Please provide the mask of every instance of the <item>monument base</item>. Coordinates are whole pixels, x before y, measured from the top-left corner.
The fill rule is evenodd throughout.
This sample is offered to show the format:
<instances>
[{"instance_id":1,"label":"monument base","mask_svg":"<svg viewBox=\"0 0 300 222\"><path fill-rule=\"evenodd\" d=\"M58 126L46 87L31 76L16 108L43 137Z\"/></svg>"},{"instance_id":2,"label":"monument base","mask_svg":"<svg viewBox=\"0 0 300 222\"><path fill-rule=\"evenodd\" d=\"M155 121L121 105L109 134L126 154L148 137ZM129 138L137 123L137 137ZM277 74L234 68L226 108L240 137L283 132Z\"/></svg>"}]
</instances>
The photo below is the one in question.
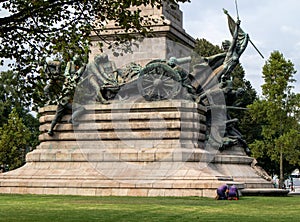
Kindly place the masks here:
<instances>
[{"instance_id":1,"label":"monument base","mask_svg":"<svg viewBox=\"0 0 300 222\"><path fill-rule=\"evenodd\" d=\"M102 175L88 163L54 163L35 164L29 163L23 167L14 171L1 175L1 182L0 193L7 193L36 194L74 195L125 196L203 196L214 197L216 188L222 184L227 183L221 180L216 176L212 176L206 172L200 172L192 168L194 164L188 164L180 169L172 177L165 177L164 172L159 172L163 175L147 178L136 178L136 172L132 176L125 168L124 171L127 175L123 177L113 178ZM111 167L116 163L110 163ZM112 168L107 170L113 171ZM117 171L121 169L113 169Z\"/></svg>"},{"instance_id":2,"label":"monument base","mask_svg":"<svg viewBox=\"0 0 300 222\"><path fill-rule=\"evenodd\" d=\"M236 184L240 189L263 188L271 188L272 184L259 176L250 165L253 159L247 156L241 148L235 147L222 153L205 150L205 108L195 103L186 101L131 102L125 101L108 105L96 104L84 106L87 111L81 118L79 126L74 127L67 121L70 116L66 115L54 130L54 136L48 136L47 131L56 111L56 106L48 106L41 109L40 144L35 150L27 154L26 163L23 167L0 175L0 193L83 195L116 196L196 196L215 197L217 188L223 184Z\"/></svg>"}]
</instances>

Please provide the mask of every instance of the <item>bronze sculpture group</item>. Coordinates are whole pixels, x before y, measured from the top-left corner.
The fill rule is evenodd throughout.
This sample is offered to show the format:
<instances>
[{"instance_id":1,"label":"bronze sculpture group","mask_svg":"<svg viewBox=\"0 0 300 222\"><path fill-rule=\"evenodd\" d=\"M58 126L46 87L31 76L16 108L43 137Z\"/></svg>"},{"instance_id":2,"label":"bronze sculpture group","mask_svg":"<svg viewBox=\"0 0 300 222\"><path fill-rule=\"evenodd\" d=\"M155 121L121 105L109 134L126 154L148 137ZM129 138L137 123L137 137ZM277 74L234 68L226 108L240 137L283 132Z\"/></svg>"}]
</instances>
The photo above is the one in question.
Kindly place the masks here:
<instances>
[{"instance_id":1,"label":"bronze sculpture group","mask_svg":"<svg viewBox=\"0 0 300 222\"><path fill-rule=\"evenodd\" d=\"M138 94L142 96L146 101L155 101L169 99L180 99L193 101L203 105L212 107L214 105L212 101L208 101L208 95L212 96L215 92L223 92L227 106L235 106L235 99L242 95L243 91L239 89L234 91L231 86L231 78L230 74L239 62L239 58L247 46L250 37L240 28L240 20L234 21L224 9L228 17L229 26L232 36L232 41L227 41L223 42L223 46L224 52L210 57L201 58L202 61L193 66L193 70L189 73L181 67L182 64L191 62L192 57L180 58L171 57L167 60L159 59L151 61L143 67L136 63L132 63L123 69L118 69L113 61L110 61L107 54L103 53L95 56L93 61L87 64L81 62L76 67L75 63L79 58L75 56L73 61L68 62L64 74L64 82L55 117L48 132L49 136L53 136L53 130L55 126L70 109L74 109L69 122L78 125L77 119L85 110L83 105L88 101L95 101L104 104L109 104L109 100L116 97L121 100L129 99ZM233 124L236 120L227 115L225 120L226 130L222 141L217 141L219 150L238 144L244 147L247 153L249 151L247 145L238 130L234 128ZM48 69L52 68L58 77L60 66L59 62L49 62ZM52 81L49 85L45 87L45 95L49 96ZM75 102L72 97L75 89L79 92Z\"/></svg>"}]
</instances>

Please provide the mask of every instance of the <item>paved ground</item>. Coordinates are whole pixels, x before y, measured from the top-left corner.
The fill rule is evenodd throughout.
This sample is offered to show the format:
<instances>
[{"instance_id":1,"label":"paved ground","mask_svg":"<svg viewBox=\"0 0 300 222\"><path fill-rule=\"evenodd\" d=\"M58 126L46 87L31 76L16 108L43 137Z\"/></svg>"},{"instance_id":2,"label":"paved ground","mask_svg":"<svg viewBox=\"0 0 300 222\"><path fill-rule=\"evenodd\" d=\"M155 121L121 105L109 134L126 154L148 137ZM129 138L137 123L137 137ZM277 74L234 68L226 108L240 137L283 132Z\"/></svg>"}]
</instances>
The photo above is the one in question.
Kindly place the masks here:
<instances>
[{"instance_id":1,"label":"paved ground","mask_svg":"<svg viewBox=\"0 0 300 222\"><path fill-rule=\"evenodd\" d=\"M296 186L294 191L290 191L288 195L300 195L300 186Z\"/></svg>"}]
</instances>

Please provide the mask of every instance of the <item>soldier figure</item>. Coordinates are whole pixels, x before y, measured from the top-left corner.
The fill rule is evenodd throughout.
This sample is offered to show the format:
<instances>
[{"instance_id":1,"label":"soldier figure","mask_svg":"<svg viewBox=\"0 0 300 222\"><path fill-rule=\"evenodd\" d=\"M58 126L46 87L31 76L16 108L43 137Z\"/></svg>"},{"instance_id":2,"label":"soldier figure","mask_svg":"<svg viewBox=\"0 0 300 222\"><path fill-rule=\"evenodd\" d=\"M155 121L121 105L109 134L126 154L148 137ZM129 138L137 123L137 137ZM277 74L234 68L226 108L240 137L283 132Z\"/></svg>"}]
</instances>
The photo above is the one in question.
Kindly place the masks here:
<instances>
[{"instance_id":1,"label":"soldier figure","mask_svg":"<svg viewBox=\"0 0 300 222\"><path fill-rule=\"evenodd\" d=\"M85 77L83 79L80 83L83 89L84 88L91 88L90 90L93 95L93 96L97 102L99 102L103 104L109 104L109 103L104 97L102 94L104 92L102 92L105 87L108 87L112 89L114 88L118 89L118 82L122 82L121 78L119 75L118 71L114 62L110 61L109 60L107 54L103 53L102 54L96 55L94 58L94 62L92 62L88 64L84 73Z\"/></svg>"},{"instance_id":2,"label":"soldier figure","mask_svg":"<svg viewBox=\"0 0 300 222\"><path fill-rule=\"evenodd\" d=\"M48 84L44 87L44 94L47 98L48 100L46 103L46 105L48 105L56 99L58 98L53 98L56 94L57 96L57 92L61 90L61 88L63 81L63 77L61 74L61 62L59 61L49 61L46 63L45 72L46 74L49 79L49 80Z\"/></svg>"},{"instance_id":3,"label":"soldier figure","mask_svg":"<svg viewBox=\"0 0 300 222\"><path fill-rule=\"evenodd\" d=\"M53 130L56 125L69 110L73 111L71 118L67 121L74 124L72 125L79 125L76 121L81 114L85 111L84 107L77 103L73 103L72 98L73 100L72 96L79 80L85 69L86 65L84 63L81 68L77 68L80 67L75 63L78 62L79 57L78 56L74 56L73 61L68 62L68 63L65 70L65 81L63 86L61 99L59 99L59 100L55 116L51 123L50 130L49 128L48 135L53 136Z\"/></svg>"}]
</instances>

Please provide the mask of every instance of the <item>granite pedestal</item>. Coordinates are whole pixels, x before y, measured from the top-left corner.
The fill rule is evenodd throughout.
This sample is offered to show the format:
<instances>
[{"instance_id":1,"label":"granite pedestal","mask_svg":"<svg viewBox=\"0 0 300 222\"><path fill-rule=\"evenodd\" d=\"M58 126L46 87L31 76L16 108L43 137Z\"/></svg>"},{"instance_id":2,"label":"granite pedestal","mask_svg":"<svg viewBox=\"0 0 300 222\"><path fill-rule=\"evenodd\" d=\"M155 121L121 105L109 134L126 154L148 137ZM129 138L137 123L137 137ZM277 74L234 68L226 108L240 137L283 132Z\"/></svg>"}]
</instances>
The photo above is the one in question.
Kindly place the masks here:
<instances>
[{"instance_id":1,"label":"granite pedestal","mask_svg":"<svg viewBox=\"0 0 300 222\"><path fill-rule=\"evenodd\" d=\"M106 196L110 195L127 196L201 196L214 197L216 188L225 183L235 184L240 188L270 188L271 184L257 175L250 165L253 159L245 155L242 149L237 147L232 150L221 153L205 149L205 108L195 103L186 101L163 101L153 102L139 101L134 103L128 102L113 103L108 105L98 104L85 105L86 112L80 119L79 126L74 126L66 121L71 117L67 114L54 130L54 136L48 136L47 131L56 111L56 106L48 106L40 109L40 128L41 134L39 138L41 143L35 150L27 154L26 163L23 167L0 175L0 193L10 193L92 195Z\"/></svg>"}]
</instances>

